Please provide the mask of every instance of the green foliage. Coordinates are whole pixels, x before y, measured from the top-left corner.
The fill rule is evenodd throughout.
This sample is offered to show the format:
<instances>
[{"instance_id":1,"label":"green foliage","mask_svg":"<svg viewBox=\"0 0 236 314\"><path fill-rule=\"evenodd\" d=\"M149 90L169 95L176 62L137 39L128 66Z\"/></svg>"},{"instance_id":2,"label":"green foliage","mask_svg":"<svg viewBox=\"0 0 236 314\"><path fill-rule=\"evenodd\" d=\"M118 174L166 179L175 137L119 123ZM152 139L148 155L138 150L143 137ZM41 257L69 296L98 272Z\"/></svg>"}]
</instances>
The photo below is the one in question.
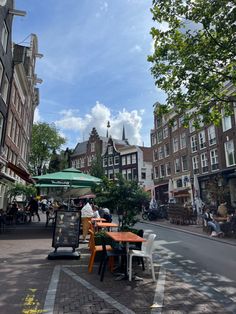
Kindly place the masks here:
<instances>
[{"instance_id":1,"label":"green foliage","mask_svg":"<svg viewBox=\"0 0 236 314\"><path fill-rule=\"evenodd\" d=\"M102 159L100 154L98 154L97 153L96 158L93 159L91 165L90 171L90 175L94 176L98 178L103 178L104 176L104 171L102 163Z\"/></svg>"},{"instance_id":2,"label":"green foliage","mask_svg":"<svg viewBox=\"0 0 236 314\"><path fill-rule=\"evenodd\" d=\"M33 125L32 132L32 140L30 158L30 164L31 172L35 175L40 175L44 166L49 162L53 152L57 150L65 143L65 139L59 135L55 125L46 123L38 123Z\"/></svg>"},{"instance_id":3,"label":"green foliage","mask_svg":"<svg viewBox=\"0 0 236 314\"><path fill-rule=\"evenodd\" d=\"M125 180L120 173L115 180L108 180L105 176L101 185L95 187L94 191L97 195L96 199L96 203L100 206L108 207L112 211L117 213L121 218L121 226L132 226L138 221L137 214L140 213L141 209L143 203L148 202L149 197L148 193L144 192L137 182Z\"/></svg>"},{"instance_id":4,"label":"green foliage","mask_svg":"<svg viewBox=\"0 0 236 314\"><path fill-rule=\"evenodd\" d=\"M201 116L201 118L206 124L211 123L219 124L221 116L221 110L224 109L226 115L231 115L236 94L236 88L230 93L225 87L230 81L235 87L236 81L236 73L235 69L236 65L236 27L235 23L236 17L236 5L234 0L216 0L212 1L196 0L153 0L153 6L151 10L153 16L153 20L157 22L158 26L152 28L151 33L154 43L154 53L147 58L152 64L151 72L155 79L155 84L164 91L167 95L166 103L156 107L156 113L161 115L174 108L177 113L185 115L186 121L193 118Z\"/></svg>"},{"instance_id":5,"label":"green foliage","mask_svg":"<svg viewBox=\"0 0 236 314\"><path fill-rule=\"evenodd\" d=\"M68 148L65 151L63 150L59 153L56 152L56 150L53 150L50 160L48 170L47 172L50 173L56 172L70 167L70 157L72 153L72 150Z\"/></svg>"},{"instance_id":6,"label":"green foliage","mask_svg":"<svg viewBox=\"0 0 236 314\"><path fill-rule=\"evenodd\" d=\"M31 196L36 196L37 190L36 192L36 188L32 185L24 185L19 183L15 183L8 191L7 194L9 198L14 200L17 196L25 196L27 198Z\"/></svg>"}]
</instances>

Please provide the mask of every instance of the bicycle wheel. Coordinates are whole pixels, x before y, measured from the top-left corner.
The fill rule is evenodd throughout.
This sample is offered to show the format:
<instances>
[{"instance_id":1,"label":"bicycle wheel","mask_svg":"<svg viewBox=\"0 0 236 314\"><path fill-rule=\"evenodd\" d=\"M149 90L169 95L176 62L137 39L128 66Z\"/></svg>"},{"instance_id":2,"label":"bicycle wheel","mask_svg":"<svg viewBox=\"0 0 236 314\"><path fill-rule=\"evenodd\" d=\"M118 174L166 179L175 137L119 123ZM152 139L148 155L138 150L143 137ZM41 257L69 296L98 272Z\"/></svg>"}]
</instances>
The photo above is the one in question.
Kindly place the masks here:
<instances>
[{"instance_id":1,"label":"bicycle wheel","mask_svg":"<svg viewBox=\"0 0 236 314\"><path fill-rule=\"evenodd\" d=\"M143 213L142 215L142 219L145 220L149 219L148 218L148 214L147 213Z\"/></svg>"}]
</instances>

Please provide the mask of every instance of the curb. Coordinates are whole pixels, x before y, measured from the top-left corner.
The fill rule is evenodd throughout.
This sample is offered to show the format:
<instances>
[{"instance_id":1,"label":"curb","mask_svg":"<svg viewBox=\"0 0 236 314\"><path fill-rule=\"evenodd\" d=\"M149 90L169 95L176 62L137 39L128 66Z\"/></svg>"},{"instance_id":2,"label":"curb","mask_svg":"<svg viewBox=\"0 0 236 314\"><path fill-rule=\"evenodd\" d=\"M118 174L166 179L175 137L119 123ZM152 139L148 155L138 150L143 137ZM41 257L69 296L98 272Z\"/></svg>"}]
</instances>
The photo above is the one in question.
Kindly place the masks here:
<instances>
[{"instance_id":1,"label":"curb","mask_svg":"<svg viewBox=\"0 0 236 314\"><path fill-rule=\"evenodd\" d=\"M149 221L140 220L139 222L141 223L145 223L150 225L157 226L163 228L164 228L181 232L189 234L203 238L206 238L210 240L227 244L232 246L236 246L236 243L232 243L224 240L224 239L212 237L207 236L207 235L195 233L196 232L186 230L184 229L176 228L171 226L165 225L163 225L159 223L153 223Z\"/></svg>"}]
</instances>

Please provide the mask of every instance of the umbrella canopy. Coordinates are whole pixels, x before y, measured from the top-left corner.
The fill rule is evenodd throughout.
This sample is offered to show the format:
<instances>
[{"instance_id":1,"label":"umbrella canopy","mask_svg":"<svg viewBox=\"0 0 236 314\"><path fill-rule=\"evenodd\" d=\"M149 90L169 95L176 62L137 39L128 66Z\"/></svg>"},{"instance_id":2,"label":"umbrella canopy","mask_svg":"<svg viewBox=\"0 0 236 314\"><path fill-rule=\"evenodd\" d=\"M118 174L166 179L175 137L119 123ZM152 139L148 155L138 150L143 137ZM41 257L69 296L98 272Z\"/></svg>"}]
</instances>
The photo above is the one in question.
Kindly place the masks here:
<instances>
[{"instance_id":1,"label":"umbrella canopy","mask_svg":"<svg viewBox=\"0 0 236 314\"><path fill-rule=\"evenodd\" d=\"M174 203L175 201L174 194L174 190L173 183L172 179L169 179L168 186L168 193L169 203Z\"/></svg>"},{"instance_id":2,"label":"umbrella canopy","mask_svg":"<svg viewBox=\"0 0 236 314\"><path fill-rule=\"evenodd\" d=\"M196 175L194 175L193 186L193 194L194 200L193 202L198 214L202 213L201 212L201 210L204 204L201 199L200 196L200 188L198 179Z\"/></svg>"},{"instance_id":3,"label":"umbrella canopy","mask_svg":"<svg viewBox=\"0 0 236 314\"><path fill-rule=\"evenodd\" d=\"M41 184L48 185L47 187L66 187L70 188L73 187L77 188L82 187L90 187L101 182L101 179L98 178L87 174L82 173L81 171L74 168L69 168L63 170L59 172L51 173L44 175L32 177L36 180L37 185Z\"/></svg>"}]
</instances>

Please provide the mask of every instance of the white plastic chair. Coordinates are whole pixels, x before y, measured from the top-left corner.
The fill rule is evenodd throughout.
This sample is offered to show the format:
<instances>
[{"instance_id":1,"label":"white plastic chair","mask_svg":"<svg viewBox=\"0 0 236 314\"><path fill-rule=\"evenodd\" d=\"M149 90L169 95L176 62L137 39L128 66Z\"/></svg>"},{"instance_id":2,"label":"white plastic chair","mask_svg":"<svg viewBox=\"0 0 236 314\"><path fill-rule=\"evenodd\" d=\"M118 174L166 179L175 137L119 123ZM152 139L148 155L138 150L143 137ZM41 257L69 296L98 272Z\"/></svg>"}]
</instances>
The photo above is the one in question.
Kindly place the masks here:
<instances>
[{"instance_id":1,"label":"white plastic chair","mask_svg":"<svg viewBox=\"0 0 236 314\"><path fill-rule=\"evenodd\" d=\"M155 275L153 261L152 257L154 240L155 240L156 236L156 234L149 234L147 241L142 243L142 249L140 250L130 250L129 253L129 281L133 280L132 279L132 258L135 256L145 258L150 262L151 269L153 281L155 281Z\"/></svg>"}]
</instances>

